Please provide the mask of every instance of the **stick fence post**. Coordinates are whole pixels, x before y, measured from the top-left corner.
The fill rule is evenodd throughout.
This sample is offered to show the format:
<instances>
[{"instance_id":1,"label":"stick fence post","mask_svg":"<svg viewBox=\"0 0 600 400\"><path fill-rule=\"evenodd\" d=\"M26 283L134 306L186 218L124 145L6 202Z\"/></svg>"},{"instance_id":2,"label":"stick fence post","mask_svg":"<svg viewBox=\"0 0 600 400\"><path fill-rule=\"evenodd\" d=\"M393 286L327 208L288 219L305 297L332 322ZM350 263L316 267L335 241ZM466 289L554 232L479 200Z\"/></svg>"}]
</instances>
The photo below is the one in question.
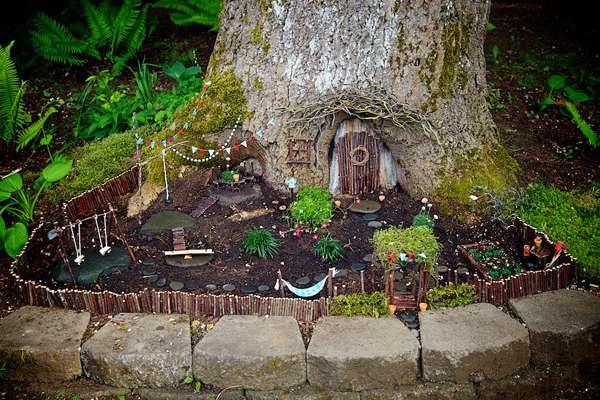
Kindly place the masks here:
<instances>
[{"instance_id":1,"label":"stick fence post","mask_svg":"<svg viewBox=\"0 0 600 400\"><path fill-rule=\"evenodd\" d=\"M284 284L282 276L281 270L278 270L278 280L279 284L280 294L282 298L285 297Z\"/></svg>"},{"instance_id":2,"label":"stick fence post","mask_svg":"<svg viewBox=\"0 0 600 400\"><path fill-rule=\"evenodd\" d=\"M328 271L328 277L327 281L328 291L328 295L330 298L334 296L333 287L333 269L330 268Z\"/></svg>"},{"instance_id":3,"label":"stick fence post","mask_svg":"<svg viewBox=\"0 0 600 400\"><path fill-rule=\"evenodd\" d=\"M361 292L364 293L365 291L365 272L366 271L362 270L360 272L360 278Z\"/></svg>"}]
</instances>

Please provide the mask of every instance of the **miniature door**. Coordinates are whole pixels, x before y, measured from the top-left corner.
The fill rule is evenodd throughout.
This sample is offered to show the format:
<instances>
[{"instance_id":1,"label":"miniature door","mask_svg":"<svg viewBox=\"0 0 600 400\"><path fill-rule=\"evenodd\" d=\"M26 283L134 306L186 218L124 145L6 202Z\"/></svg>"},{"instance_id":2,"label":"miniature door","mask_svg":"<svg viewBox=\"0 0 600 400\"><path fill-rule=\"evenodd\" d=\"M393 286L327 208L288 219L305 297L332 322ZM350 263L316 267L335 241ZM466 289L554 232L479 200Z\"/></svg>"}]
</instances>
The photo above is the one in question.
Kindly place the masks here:
<instances>
[{"instance_id":1,"label":"miniature door","mask_svg":"<svg viewBox=\"0 0 600 400\"><path fill-rule=\"evenodd\" d=\"M380 155L378 139L373 133L365 130L357 131L350 129L337 142L337 149L339 181L340 189L341 193L356 195L362 192L380 191L379 169L380 167Z\"/></svg>"}]
</instances>

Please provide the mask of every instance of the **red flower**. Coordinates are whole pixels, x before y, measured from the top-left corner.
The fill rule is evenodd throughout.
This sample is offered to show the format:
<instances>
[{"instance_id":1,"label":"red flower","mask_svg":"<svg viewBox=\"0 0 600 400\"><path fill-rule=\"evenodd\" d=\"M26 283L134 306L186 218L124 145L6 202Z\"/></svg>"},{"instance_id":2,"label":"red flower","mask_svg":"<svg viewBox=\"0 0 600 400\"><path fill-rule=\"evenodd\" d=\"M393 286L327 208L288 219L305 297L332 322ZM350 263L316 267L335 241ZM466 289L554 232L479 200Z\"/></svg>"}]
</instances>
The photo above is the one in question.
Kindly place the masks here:
<instances>
[{"instance_id":1,"label":"red flower","mask_svg":"<svg viewBox=\"0 0 600 400\"><path fill-rule=\"evenodd\" d=\"M356 198L355 202L358 204L362 203L361 202L361 199L360 198Z\"/></svg>"},{"instance_id":2,"label":"red flower","mask_svg":"<svg viewBox=\"0 0 600 400\"><path fill-rule=\"evenodd\" d=\"M395 262L396 258L396 256L397 256L395 252L391 252L388 254L388 258L390 262Z\"/></svg>"},{"instance_id":3,"label":"red flower","mask_svg":"<svg viewBox=\"0 0 600 400\"><path fill-rule=\"evenodd\" d=\"M148 146L151 144L151 140L149 138L148 141L147 139L145 143L147 147Z\"/></svg>"},{"instance_id":4,"label":"red flower","mask_svg":"<svg viewBox=\"0 0 600 400\"><path fill-rule=\"evenodd\" d=\"M172 143L174 141L172 136L168 136L170 137L167 137L167 141L170 143Z\"/></svg>"},{"instance_id":5,"label":"red flower","mask_svg":"<svg viewBox=\"0 0 600 400\"><path fill-rule=\"evenodd\" d=\"M408 259L413 259L414 255L415 254L411 251L407 251L406 256L407 254Z\"/></svg>"},{"instance_id":6,"label":"red flower","mask_svg":"<svg viewBox=\"0 0 600 400\"><path fill-rule=\"evenodd\" d=\"M557 241L555 245L555 251L558 252L566 249L566 245L563 243L559 241Z\"/></svg>"},{"instance_id":7,"label":"red flower","mask_svg":"<svg viewBox=\"0 0 600 400\"><path fill-rule=\"evenodd\" d=\"M313 241L314 240L318 240L318 234L314 233L312 236Z\"/></svg>"},{"instance_id":8,"label":"red flower","mask_svg":"<svg viewBox=\"0 0 600 400\"><path fill-rule=\"evenodd\" d=\"M294 233L294 236L299 237L301 237L301 234L302 232L300 228L297 228Z\"/></svg>"}]
</instances>

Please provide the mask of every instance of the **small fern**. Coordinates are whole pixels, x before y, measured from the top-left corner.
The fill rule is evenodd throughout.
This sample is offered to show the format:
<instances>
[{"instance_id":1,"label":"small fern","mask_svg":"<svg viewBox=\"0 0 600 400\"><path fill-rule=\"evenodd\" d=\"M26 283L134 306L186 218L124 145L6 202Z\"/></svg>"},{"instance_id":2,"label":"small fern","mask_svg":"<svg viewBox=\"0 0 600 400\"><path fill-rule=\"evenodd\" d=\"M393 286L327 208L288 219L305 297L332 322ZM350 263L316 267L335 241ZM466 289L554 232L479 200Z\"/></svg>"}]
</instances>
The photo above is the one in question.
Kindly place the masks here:
<instances>
[{"instance_id":1,"label":"small fern","mask_svg":"<svg viewBox=\"0 0 600 400\"><path fill-rule=\"evenodd\" d=\"M17 73L16 67L10 56L10 51L14 43L12 41L8 46L4 47L0 45L0 134L2 139L11 152L15 147L18 152L29 145L42 131L46 120L57 110L51 107L35 122L31 125L31 116L26 112L23 99L26 93L27 85L26 81L21 81Z\"/></svg>"},{"instance_id":2,"label":"small fern","mask_svg":"<svg viewBox=\"0 0 600 400\"><path fill-rule=\"evenodd\" d=\"M212 31L218 31L219 27L221 7L221 0L160 0L154 4L154 8L163 8L173 10L170 15L171 21L177 25L191 25L196 24L210 27Z\"/></svg>"},{"instance_id":3,"label":"small fern","mask_svg":"<svg viewBox=\"0 0 600 400\"><path fill-rule=\"evenodd\" d=\"M582 133L587 137L589 144L593 147L597 147L598 145L597 135L585 120L582 118L574 104L568 101L565 101L564 106L569 113L571 114L573 121Z\"/></svg>"},{"instance_id":4,"label":"small fern","mask_svg":"<svg viewBox=\"0 0 600 400\"><path fill-rule=\"evenodd\" d=\"M99 59L104 58L114 62L113 72L119 74L126 62L134 56L141 47L146 37L147 12L150 5L142 6L142 0L124 0L120 8L115 7L108 1L104 1L97 5L88 0L81 1L87 29L82 38L77 38L65 25L42 13L38 14L35 20L35 28L31 33L33 45L38 53L48 61L73 65L82 65L89 57Z\"/></svg>"}]
</instances>

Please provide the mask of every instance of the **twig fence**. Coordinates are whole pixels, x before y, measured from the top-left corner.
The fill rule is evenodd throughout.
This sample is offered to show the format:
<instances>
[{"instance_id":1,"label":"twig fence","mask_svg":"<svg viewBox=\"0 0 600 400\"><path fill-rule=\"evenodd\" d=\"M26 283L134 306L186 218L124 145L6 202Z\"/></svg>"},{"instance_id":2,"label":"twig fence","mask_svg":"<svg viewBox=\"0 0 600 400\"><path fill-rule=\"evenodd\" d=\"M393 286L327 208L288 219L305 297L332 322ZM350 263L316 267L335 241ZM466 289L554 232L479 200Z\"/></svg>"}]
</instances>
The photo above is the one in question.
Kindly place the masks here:
<instances>
[{"instance_id":1,"label":"twig fence","mask_svg":"<svg viewBox=\"0 0 600 400\"><path fill-rule=\"evenodd\" d=\"M45 234L41 224L32 232L27 244L11 265L10 272L14 280L19 297L25 304L38 306L59 307L77 310L87 310L93 314L134 313L174 313L187 314L193 318L203 315L223 316L232 314L243 315L260 315L291 316L300 321L314 321L328 314L331 299L337 295L337 287L333 287L332 280L328 282L328 298L323 297L316 300L306 300L298 298L279 298L250 295L243 296L231 295L196 294L178 291L162 291L151 289L130 293L119 293L78 289L54 289L33 280L22 278L18 272L28 268L29 257L24 256L29 244ZM560 264L547 270L527 272L496 281L486 281L473 274L465 279L476 287L477 301L501 305L506 303L509 299L567 287L577 281L576 260L566 252L559 258ZM95 212L104 211L113 202L137 188L139 169L135 166L99 186L71 199L63 205L63 212L68 220L81 219ZM547 236L538 232L532 227L517 219L514 225L521 235L523 242L531 242L535 236L541 236L545 246L554 246ZM448 270L448 280L457 282L461 279L455 270ZM364 270L361 274L361 291L365 291ZM371 291L375 290L373 270L371 276ZM353 281L351 292L355 294L359 290ZM424 293L419 293L417 301L424 301Z\"/></svg>"}]
</instances>

